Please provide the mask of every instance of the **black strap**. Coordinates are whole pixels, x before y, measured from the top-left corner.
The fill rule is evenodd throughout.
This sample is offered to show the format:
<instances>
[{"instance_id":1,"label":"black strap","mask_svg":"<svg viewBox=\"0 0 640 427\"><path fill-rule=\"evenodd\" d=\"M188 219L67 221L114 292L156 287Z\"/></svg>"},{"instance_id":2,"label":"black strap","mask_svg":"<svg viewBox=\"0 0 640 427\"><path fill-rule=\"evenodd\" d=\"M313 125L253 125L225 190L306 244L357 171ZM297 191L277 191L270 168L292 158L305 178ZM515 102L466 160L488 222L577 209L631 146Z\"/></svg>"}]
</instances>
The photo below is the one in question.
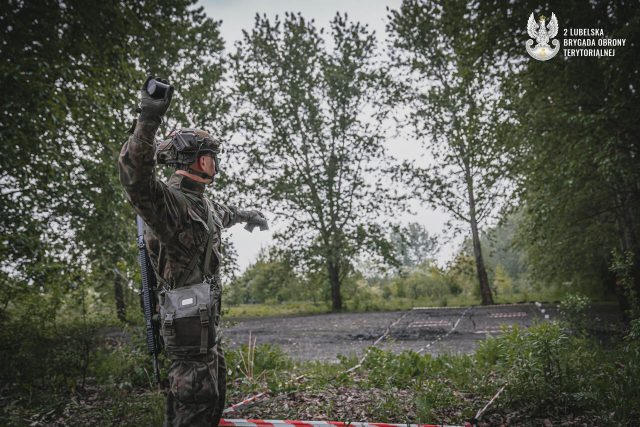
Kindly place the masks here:
<instances>
[{"instance_id":1,"label":"black strap","mask_svg":"<svg viewBox=\"0 0 640 427\"><path fill-rule=\"evenodd\" d=\"M166 313L164 321L163 319L164 329L164 333L163 335L167 336L174 335L173 324L175 316L175 312L170 312Z\"/></svg>"},{"instance_id":2,"label":"black strap","mask_svg":"<svg viewBox=\"0 0 640 427\"><path fill-rule=\"evenodd\" d=\"M213 244L213 240L212 236L214 229L214 225L212 211L213 207L209 206L207 199L203 199L203 200L207 214L207 225L209 228L209 237L206 249L204 264L202 270L203 275L207 275L211 259L212 248Z\"/></svg>"},{"instance_id":3,"label":"black strap","mask_svg":"<svg viewBox=\"0 0 640 427\"><path fill-rule=\"evenodd\" d=\"M208 343L209 313L206 304L199 304L199 313L201 325L201 335L200 354L206 354L208 349Z\"/></svg>"}]
</instances>

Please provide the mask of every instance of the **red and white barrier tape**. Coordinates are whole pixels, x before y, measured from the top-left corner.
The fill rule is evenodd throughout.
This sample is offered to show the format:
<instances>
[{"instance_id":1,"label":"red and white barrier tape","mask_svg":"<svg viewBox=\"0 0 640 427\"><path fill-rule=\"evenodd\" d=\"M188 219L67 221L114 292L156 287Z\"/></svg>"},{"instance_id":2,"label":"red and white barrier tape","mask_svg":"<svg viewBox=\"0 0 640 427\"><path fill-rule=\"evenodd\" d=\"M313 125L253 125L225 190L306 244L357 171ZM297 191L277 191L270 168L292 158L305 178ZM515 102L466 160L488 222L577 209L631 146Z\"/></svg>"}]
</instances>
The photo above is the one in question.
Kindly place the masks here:
<instances>
[{"instance_id":1,"label":"red and white barrier tape","mask_svg":"<svg viewBox=\"0 0 640 427\"><path fill-rule=\"evenodd\" d=\"M222 419L218 426L229 427L471 427L470 423L456 426L439 424L403 424L381 423L353 422L319 421L276 420L235 419Z\"/></svg>"},{"instance_id":2,"label":"red and white barrier tape","mask_svg":"<svg viewBox=\"0 0 640 427\"><path fill-rule=\"evenodd\" d=\"M267 392L263 392L255 395L242 401L227 408L222 412L225 413L234 412L237 408L242 407L250 403L255 401L268 394Z\"/></svg>"}]
</instances>

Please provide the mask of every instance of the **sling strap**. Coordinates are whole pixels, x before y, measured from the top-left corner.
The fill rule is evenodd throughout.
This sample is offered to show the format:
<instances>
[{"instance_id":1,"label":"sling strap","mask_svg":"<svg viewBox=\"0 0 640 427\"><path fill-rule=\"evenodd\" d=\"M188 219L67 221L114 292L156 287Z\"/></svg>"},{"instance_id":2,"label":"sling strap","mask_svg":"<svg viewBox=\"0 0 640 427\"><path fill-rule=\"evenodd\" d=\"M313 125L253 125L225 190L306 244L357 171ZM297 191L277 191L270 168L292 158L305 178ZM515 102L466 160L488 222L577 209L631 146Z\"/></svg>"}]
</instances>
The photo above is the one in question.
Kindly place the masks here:
<instances>
[{"instance_id":1,"label":"sling strap","mask_svg":"<svg viewBox=\"0 0 640 427\"><path fill-rule=\"evenodd\" d=\"M206 304L199 304L199 311L201 327L201 335L200 354L206 354L208 350L208 334L209 318L209 314L208 309Z\"/></svg>"},{"instance_id":2,"label":"sling strap","mask_svg":"<svg viewBox=\"0 0 640 427\"><path fill-rule=\"evenodd\" d=\"M208 201L205 197L204 201L205 209L207 213L207 225L210 231L205 255L205 259L202 271L203 276L208 275L208 270L210 263L213 244L213 240L212 236L214 228L213 216L212 213L213 207L209 205Z\"/></svg>"}]
</instances>

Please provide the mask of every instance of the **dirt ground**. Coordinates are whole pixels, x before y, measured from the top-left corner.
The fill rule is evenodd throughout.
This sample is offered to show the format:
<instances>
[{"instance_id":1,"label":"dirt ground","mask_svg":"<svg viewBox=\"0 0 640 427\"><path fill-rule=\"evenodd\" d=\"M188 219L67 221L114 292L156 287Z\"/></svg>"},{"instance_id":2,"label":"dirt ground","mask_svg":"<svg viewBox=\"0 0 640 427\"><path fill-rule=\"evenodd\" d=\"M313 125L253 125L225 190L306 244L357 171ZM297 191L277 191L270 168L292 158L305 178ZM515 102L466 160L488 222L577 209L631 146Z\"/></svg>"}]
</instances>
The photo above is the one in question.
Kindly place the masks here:
<instances>
[{"instance_id":1,"label":"dirt ground","mask_svg":"<svg viewBox=\"0 0 640 427\"><path fill-rule=\"evenodd\" d=\"M364 350L386 333L385 338L379 342L378 347L398 353L404 350L412 350L436 355L448 353L472 353L480 341L489 336L499 334L503 325L529 326L537 322L553 320L559 316L557 304L528 303L490 306L432 308L418 307L408 311L356 313L343 313L301 316L246 319L235 319L223 322L223 339L229 349L248 343L250 331L259 344L277 344L295 360L312 360L337 361L337 355L362 355ZM619 319L609 304L593 305L592 318L598 329L605 331L611 329Z\"/></svg>"}]
</instances>

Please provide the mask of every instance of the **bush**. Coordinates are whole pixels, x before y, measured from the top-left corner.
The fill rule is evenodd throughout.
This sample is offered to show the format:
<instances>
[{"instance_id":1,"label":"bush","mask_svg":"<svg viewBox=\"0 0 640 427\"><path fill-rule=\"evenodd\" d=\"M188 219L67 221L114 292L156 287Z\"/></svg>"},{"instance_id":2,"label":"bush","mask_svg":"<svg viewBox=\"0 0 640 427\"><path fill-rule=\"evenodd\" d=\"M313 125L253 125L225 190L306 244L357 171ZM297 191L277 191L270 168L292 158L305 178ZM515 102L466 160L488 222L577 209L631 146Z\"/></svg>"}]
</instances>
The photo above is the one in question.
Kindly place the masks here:
<instances>
[{"instance_id":1,"label":"bush","mask_svg":"<svg viewBox=\"0 0 640 427\"><path fill-rule=\"evenodd\" d=\"M22 317L5 322L0 329L0 339L3 344L0 350L0 358L3 362L0 366L0 377L5 384L11 384L13 392L33 394L35 390L46 392L67 394L73 392L79 384L86 380L94 353L99 330L105 326L105 320L91 319L83 323L71 322L57 322L37 321L28 317Z\"/></svg>"},{"instance_id":2,"label":"bush","mask_svg":"<svg viewBox=\"0 0 640 427\"><path fill-rule=\"evenodd\" d=\"M481 343L475 357L478 363L493 371L507 387L501 405L505 411L518 409L534 416L551 416L572 413L612 414L614 418L631 413L637 413L639 405L640 372L636 356L630 350L606 352L596 343L582 336L572 336L558 323L544 322L525 330L516 327L500 336Z\"/></svg>"},{"instance_id":3,"label":"bush","mask_svg":"<svg viewBox=\"0 0 640 427\"><path fill-rule=\"evenodd\" d=\"M577 294L569 294L563 298L560 304L560 312L563 318L574 332L585 334L590 324L588 311L591 305L591 302L589 298L583 295Z\"/></svg>"},{"instance_id":4,"label":"bush","mask_svg":"<svg viewBox=\"0 0 640 427\"><path fill-rule=\"evenodd\" d=\"M265 344L255 345L255 341L249 344L245 344L234 350L226 353L226 362L228 370L228 382L240 385L245 393L255 392L264 385L268 386L273 390L279 390L285 387L284 377L288 376L286 372L292 368L293 363L289 356L284 353L280 347L270 344Z\"/></svg>"},{"instance_id":5,"label":"bush","mask_svg":"<svg viewBox=\"0 0 640 427\"><path fill-rule=\"evenodd\" d=\"M117 342L113 345L108 344L100 347L96 350L94 359L91 365L91 374L99 383L115 385L121 388L129 389L139 387L154 389L155 381L152 362L152 358L147 352L145 337L145 330L141 327L134 327L124 329L124 334L130 342L121 343ZM161 376L168 370L169 363L163 351L158 358Z\"/></svg>"}]
</instances>

